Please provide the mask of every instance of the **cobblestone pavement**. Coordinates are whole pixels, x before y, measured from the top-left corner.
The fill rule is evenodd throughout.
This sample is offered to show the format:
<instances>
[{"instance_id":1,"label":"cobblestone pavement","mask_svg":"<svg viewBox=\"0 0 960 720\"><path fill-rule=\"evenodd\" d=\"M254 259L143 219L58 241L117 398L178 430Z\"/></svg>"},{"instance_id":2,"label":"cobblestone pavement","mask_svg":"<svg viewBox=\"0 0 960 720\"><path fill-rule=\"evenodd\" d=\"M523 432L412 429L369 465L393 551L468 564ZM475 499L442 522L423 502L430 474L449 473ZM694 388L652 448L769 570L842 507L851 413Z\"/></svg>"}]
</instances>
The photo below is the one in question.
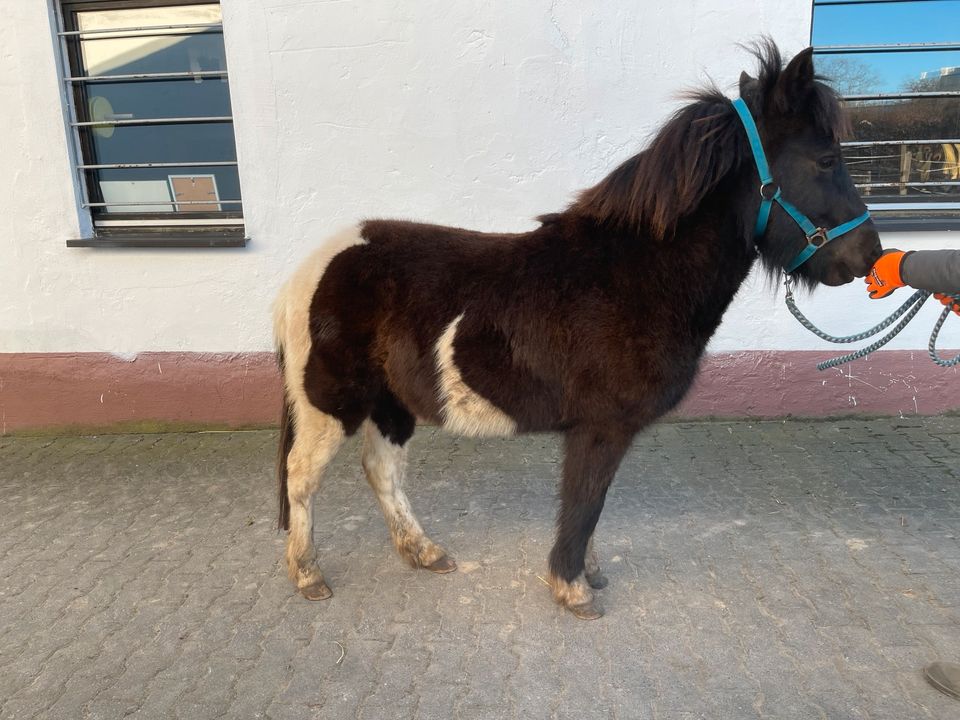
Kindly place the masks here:
<instances>
[{"instance_id":1,"label":"cobblestone pavement","mask_svg":"<svg viewBox=\"0 0 960 720\"><path fill-rule=\"evenodd\" d=\"M459 560L459 572L444 576L409 570L393 552L383 521L361 473L356 443L343 449L317 498L315 535L333 599L313 604L294 594L280 566L283 538L274 530L273 432L251 432L0 439L0 718L654 718L658 720L750 718L958 718L960 703L928 688L918 670L927 660L960 658L960 417L920 420L663 423L637 440L614 485L596 536L610 584L601 594L608 614L596 622L582 622L552 604L542 578L552 534L558 442L544 435L485 441L457 439L423 427L413 441L408 489L425 528Z\"/></svg>"}]
</instances>

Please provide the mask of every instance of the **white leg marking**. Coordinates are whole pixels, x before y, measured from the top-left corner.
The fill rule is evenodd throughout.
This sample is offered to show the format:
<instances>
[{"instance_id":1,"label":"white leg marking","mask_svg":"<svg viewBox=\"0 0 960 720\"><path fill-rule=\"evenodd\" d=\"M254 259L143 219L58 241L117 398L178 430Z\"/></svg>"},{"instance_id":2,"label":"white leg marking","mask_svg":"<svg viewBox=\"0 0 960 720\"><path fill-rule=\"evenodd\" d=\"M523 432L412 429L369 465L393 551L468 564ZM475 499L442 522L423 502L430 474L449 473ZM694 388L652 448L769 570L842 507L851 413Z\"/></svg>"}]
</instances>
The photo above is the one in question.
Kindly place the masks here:
<instances>
[{"instance_id":1,"label":"white leg marking","mask_svg":"<svg viewBox=\"0 0 960 720\"><path fill-rule=\"evenodd\" d=\"M300 589L319 585L324 581L316 560L316 551L313 541L313 494L320 486L323 470L336 453L344 438L344 431L340 422L310 406L296 404L293 408L295 432L294 444L287 459L288 479L287 491L290 504L290 521L286 552L288 575Z\"/></svg>"},{"instance_id":2,"label":"white leg marking","mask_svg":"<svg viewBox=\"0 0 960 720\"><path fill-rule=\"evenodd\" d=\"M459 369L454 362L454 340L459 322L463 317L463 313L449 324L437 341L435 350L438 376L438 390L441 402L444 427L459 434L473 436L508 436L516 433L516 422L511 418L473 390L464 382Z\"/></svg>"},{"instance_id":3,"label":"white leg marking","mask_svg":"<svg viewBox=\"0 0 960 720\"><path fill-rule=\"evenodd\" d=\"M285 370L284 387L291 409L295 435L294 444L287 459L288 479L288 498L290 502L290 528L287 541L286 556L289 575L299 589L314 588L318 597L323 594L318 589L325 588L321 572L316 562L316 552L313 540L312 498L320 483L323 470L332 458L342 442L344 434L342 424L334 418L321 412L311 405L304 390L303 373L312 346L309 323L310 305L322 276L333 257L352 246L366 243L355 226L332 237L306 259L281 290L274 304L274 336L277 347L283 349Z\"/></svg>"},{"instance_id":4,"label":"white leg marking","mask_svg":"<svg viewBox=\"0 0 960 720\"><path fill-rule=\"evenodd\" d=\"M569 582L552 575L550 579L550 585L553 589L553 599L565 607L571 608L586 607L593 604L593 591L581 572L576 578Z\"/></svg>"},{"instance_id":5,"label":"white leg marking","mask_svg":"<svg viewBox=\"0 0 960 720\"><path fill-rule=\"evenodd\" d=\"M383 512L393 541L399 553L414 567L429 567L445 556L445 551L427 537L414 514L403 488L407 459L407 451L405 447L395 445L382 435L374 423L368 420L364 424L364 436L362 463L369 483L376 495Z\"/></svg>"}]
</instances>

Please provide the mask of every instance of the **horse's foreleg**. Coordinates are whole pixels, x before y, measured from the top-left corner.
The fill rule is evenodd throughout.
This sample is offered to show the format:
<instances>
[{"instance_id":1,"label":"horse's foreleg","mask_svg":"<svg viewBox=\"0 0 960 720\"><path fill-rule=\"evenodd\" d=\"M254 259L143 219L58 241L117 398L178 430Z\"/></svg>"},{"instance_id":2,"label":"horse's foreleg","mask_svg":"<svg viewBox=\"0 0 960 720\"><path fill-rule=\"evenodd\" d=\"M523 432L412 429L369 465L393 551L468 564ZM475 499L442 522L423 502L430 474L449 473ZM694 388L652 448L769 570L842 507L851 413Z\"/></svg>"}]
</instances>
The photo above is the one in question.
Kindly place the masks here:
<instances>
[{"instance_id":1,"label":"horse's foreleg","mask_svg":"<svg viewBox=\"0 0 960 720\"><path fill-rule=\"evenodd\" d=\"M288 478L287 490L290 507L290 520L286 551L286 558L289 576L303 596L311 600L327 599L332 594L324 579L316 560L316 550L313 540L313 495L320 485L324 468L334 457L344 438L343 427L338 420L311 407L297 407L296 412L295 439L287 459Z\"/></svg>"},{"instance_id":2,"label":"horse's foreleg","mask_svg":"<svg viewBox=\"0 0 960 720\"><path fill-rule=\"evenodd\" d=\"M591 580L600 580L598 562L593 562L591 539L602 510L606 492L634 434L623 427L583 427L569 431L565 438L565 453L561 493L561 505L557 522L557 539L551 551L549 560L551 583L555 600L583 619L599 618L603 612L591 588ZM586 562L588 553L591 557L590 563Z\"/></svg>"},{"instance_id":3,"label":"horse's foreleg","mask_svg":"<svg viewBox=\"0 0 960 720\"><path fill-rule=\"evenodd\" d=\"M422 567L438 573L445 573L456 569L456 564L446 553L442 547L432 542L423 530L413 512L403 488L407 459L406 438L389 432L393 440L385 436L374 420L367 420L364 426L364 439L362 462L369 484L374 491L382 510L395 547L401 556L414 568ZM412 417L409 424L412 433Z\"/></svg>"},{"instance_id":4,"label":"horse's foreleg","mask_svg":"<svg viewBox=\"0 0 960 720\"><path fill-rule=\"evenodd\" d=\"M585 579L592 589L601 589L608 584L608 579L602 573L600 564L599 555L594 547L594 536L592 533L587 544L584 560L585 567L584 572Z\"/></svg>"}]
</instances>

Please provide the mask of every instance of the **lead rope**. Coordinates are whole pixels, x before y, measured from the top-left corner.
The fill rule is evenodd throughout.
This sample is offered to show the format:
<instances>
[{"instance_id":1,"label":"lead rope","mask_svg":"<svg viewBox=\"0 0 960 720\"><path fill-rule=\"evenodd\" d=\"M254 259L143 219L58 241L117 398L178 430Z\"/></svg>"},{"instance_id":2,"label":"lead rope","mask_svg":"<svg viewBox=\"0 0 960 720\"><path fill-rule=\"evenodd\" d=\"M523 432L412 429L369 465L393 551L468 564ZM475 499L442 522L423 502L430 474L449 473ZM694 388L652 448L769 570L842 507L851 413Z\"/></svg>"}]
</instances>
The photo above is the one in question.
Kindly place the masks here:
<instances>
[{"instance_id":1,"label":"lead rope","mask_svg":"<svg viewBox=\"0 0 960 720\"><path fill-rule=\"evenodd\" d=\"M808 331L829 342L839 344L851 343L871 337L888 327L903 316L899 323L885 336L861 349L817 364L817 369L821 371L844 364L868 355L889 342L908 324L931 295L928 291L918 290L885 320L863 332L847 336L833 336L822 331L806 318L796 305L792 289L792 279L788 275L785 280L785 303L792 314ZM942 367L951 367L960 364L960 354L949 360L941 358L936 349L936 342L940 329L951 311L951 307L945 307L934 327L928 346L928 352L933 362ZM954 296L955 300L960 301L960 296Z\"/></svg>"}]
</instances>

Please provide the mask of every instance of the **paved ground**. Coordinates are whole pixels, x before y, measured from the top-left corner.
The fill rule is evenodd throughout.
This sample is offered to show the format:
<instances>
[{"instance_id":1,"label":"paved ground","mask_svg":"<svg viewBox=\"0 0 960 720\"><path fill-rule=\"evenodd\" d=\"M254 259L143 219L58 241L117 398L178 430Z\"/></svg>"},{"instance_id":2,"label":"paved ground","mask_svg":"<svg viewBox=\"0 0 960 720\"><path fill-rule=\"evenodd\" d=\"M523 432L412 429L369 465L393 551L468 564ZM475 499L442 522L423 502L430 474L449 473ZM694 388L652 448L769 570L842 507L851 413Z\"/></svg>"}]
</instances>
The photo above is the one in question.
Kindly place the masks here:
<instances>
[{"instance_id":1,"label":"paved ground","mask_svg":"<svg viewBox=\"0 0 960 720\"><path fill-rule=\"evenodd\" d=\"M0 439L0 717L7 718L642 718L673 720L696 718L957 718L960 704L928 688L917 670L929 659L960 659L960 418L812 423L691 423L662 425L637 441L611 493L597 536L611 586L603 591L606 618L581 622L554 606L541 579L551 538L558 445L552 436L486 441L455 439L425 428L414 438L409 492L425 526L460 562L460 571L447 577L409 570L392 552L383 522L359 469L356 444L343 450L318 500L316 537L334 598L314 605L294 595L279 565L283 541L273 528L273 432Z\"/></svg>"}]
</instances>

